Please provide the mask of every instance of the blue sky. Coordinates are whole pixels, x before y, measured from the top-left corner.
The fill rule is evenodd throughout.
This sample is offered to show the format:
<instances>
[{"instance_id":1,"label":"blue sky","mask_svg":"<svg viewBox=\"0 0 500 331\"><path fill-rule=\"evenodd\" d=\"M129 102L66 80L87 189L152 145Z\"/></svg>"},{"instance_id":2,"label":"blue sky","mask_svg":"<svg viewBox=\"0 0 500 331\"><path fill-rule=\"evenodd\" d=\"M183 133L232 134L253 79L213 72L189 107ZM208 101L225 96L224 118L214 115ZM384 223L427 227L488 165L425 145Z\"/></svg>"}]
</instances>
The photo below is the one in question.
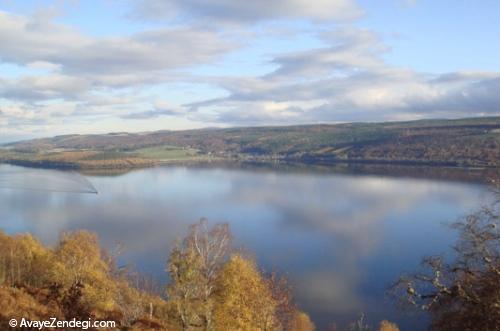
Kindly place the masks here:
<instances>
[{"instance_id":1,"label":"blue sky","mask_svg":"<svg viewBox=\"0 0 500 331\"><path fill-rule=\"evenodd\" d=\"M188 129L192 128L367 121L384 121L500 115L500 44L499 1L349 0L256 0L251 2L232 0L22 1L0 0L0 142L59 134Z\"/></svg>"}]
</instances>

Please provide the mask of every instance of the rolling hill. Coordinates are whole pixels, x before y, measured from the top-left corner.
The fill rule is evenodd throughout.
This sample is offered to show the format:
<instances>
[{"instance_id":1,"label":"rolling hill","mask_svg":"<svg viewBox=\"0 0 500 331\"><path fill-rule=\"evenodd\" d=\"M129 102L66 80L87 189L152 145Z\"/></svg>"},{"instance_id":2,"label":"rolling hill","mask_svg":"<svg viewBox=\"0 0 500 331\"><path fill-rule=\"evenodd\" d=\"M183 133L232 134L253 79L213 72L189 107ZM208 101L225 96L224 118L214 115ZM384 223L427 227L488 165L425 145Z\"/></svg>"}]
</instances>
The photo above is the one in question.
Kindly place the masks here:
<instances>
[{"instance_id":1,"label":"rolling hill","mask_svg":"<svg viewBox=\"0 0 500 331\"><path fill-rule=\"evenodd\" d=\"M216 159L262 160L277 160L313 163L348 162L445 165L449 166L500 167L500 117L485 117L453 120L424 120L404 122L328 124L312 125L268 127L253 127L175 131L163 131L136 133L116 133L89 135L69 135L18 142L5 145L0 150L0 161L27 165L84 168L112 168L149 166L165 162L196 161Z\"/></svg>"}]
</instances>

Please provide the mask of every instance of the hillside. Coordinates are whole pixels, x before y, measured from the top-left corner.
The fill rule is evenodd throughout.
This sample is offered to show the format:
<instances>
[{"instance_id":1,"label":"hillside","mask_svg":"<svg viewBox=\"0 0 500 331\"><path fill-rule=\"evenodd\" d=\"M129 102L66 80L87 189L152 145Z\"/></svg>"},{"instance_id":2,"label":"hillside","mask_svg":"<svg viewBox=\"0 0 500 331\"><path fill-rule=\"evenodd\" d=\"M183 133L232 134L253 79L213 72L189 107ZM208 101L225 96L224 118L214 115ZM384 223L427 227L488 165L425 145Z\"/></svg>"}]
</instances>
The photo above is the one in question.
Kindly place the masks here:
<instances>
[{"instance_id":1,"label":"hillside","mask_svg":"<svg viewBox=\"0 0 500 331\"><path fill-rule=\"evenodd\" d=\"M437 165L500 167L500 117L451 120L426 120L405 122L361 123L272 127L257 127L176 131L162 131L142 133L114 133L99 135L70 135L25 141L4 145L0 152L0 161L21 164L49 166L66 166L84 168L111 168L148 166L164 162L172 162L210 160L215 158L253 160L282 160L312 163L349 162L414 164L433 164Z\"/></svg>"}]
</instances>

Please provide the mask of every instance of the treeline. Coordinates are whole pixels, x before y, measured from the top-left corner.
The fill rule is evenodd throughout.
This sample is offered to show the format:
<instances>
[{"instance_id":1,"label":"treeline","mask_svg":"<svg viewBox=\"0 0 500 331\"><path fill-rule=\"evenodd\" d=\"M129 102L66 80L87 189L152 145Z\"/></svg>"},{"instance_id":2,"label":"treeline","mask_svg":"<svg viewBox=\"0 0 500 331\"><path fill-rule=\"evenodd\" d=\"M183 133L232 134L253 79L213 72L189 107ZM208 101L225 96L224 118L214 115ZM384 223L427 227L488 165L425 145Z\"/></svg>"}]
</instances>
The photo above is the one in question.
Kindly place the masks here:
<instances>
[{"instance_id":1,"label":"treeline","mask_svg":"<svg viewBox=\"0 0 500 331\"><path fill-rule=\"evenodd\" d=\"M187 238L178 242L172 250L167 265L171 280L166 290L161 290L150 281L125 268L117 268L116 254L102 249L95 234L85 231L81 231L63 234L55 247L46 247L29 234L9 236L0 231L0 330L9 330L8 322L12 319L46 320L53 317L62 320L112 320L117 322L117 330L176 330L295 331L314 331L316 327L307 314L299 309L294 301L291 288L286 279L273 274L266 275L260 271L253 259L231 249L231 235L227 225L220 223L209 229L205 220L191 226ZM399 330L394 324L384 321L380 325L380 330L389 331Z\"/></svg>"},{"instance_id":2,"label":"treeline","mask_svg":"<svg viewBox=\"0 0 500 331\"><path fill-rule=\"evenodd\" d=\"M106 154L113 153L114 164L79 157L77 163L82 167L127 166L127 162L119 161L128 158L132 166L147 165L149 160L134 158L130 154L146 147L171 146L197 149L203 155L231 159L250 160L287 160L311 162L369 162L373 163L426 164L464 166L500 167L500 117L454 120L436 120L403 122L338 124L334 125L311 125L276 127L259 127L220 129L209 129L178 131L161 131L137 134L129 133L95 135L73 135L33 140L10 144L11 159L43 154L46 159L57 157L58 153L66 161L72 156L67 151L87 153L98 151ZM56 151L51 156L49 151Z\"/></svg>"},{"instance_id":3,"label":"treeline","mask_svg":"<svg viewBox=\"0 0 500 331\"><path fill-rule=\"evenodd\" d=\"M364 144L357 144L346 150L338 153L338 157L354 160L364 160L409 163L427 163L439 165L498 167L500 158L500 132L478 127L450 128L410 129L401 131L394 137L386 141Z\"/></svg>"}]
</instances>

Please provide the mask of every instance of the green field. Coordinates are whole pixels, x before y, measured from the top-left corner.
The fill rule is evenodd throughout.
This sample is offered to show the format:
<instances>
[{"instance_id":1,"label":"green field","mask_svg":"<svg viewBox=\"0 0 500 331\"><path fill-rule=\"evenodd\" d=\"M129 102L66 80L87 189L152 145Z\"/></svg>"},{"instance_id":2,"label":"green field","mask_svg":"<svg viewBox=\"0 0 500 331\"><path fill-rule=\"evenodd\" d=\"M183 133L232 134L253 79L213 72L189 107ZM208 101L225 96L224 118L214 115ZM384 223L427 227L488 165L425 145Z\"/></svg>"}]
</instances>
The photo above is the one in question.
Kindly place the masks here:
<instances>
[{"instance_id":1,"label":"green field","mask_svg":"<svg viewBox=\"0 0 500 331\"><path fill-rule=\"evenodd\" d=\"M161 161L184 160L189 160L193 159L206 158L207 156L200 154L199 150L188 148L181 148L173 146L158 146L152 147L138 149L131 152L136 155L143 158L152 159Z\"/></svg>"}]
</instances>

